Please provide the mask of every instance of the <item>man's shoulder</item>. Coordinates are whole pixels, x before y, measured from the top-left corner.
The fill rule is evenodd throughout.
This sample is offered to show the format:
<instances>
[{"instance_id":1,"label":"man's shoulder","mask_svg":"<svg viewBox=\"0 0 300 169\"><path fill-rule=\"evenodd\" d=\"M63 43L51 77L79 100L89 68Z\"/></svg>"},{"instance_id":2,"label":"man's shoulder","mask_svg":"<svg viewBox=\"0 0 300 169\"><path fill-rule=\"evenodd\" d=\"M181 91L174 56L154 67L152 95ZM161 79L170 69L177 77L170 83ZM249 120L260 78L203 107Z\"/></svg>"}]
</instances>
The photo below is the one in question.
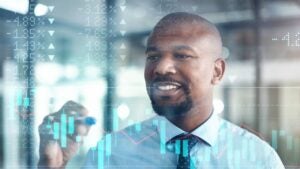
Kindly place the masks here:
<instances>
[{"instance_id":1,"label":"man's shoulder","mask_svg":"<svg viewBox=\"0 0 300 169\"><path fill-rule=\"evenodd\" d=\"M237 146L241 146L241 148L246 145L250 147L253 146L262 150L265 150L266 153L270 153L274 151L272 147L262 138L260 133L253 130L245 127L243 128L224 119L222 119L222 123L220 127L220 132L227 136L227 140L230 140L231 137L235 143L239 143L234 145Z\"/></svg>"},{"instance_id":2,"label":"man's shoulder","mask_svg":"<svg viewBox=\"0 0 300 169\"><path fill-rule=\"evenodd\" d=\"M270 145L270 144L255 134L259 133L258 132L251 130L249 131L248 129L242 128L226 120L222 119L222 124L220 128L220 132L224 135L226 140L223 142L228 145L231 143L234 149L242 154L245 153L249 155L249 160L255 161L259 161L270 168L283 169L284 167L278 155L274 149Z\"/></svg>"}]
</instances>

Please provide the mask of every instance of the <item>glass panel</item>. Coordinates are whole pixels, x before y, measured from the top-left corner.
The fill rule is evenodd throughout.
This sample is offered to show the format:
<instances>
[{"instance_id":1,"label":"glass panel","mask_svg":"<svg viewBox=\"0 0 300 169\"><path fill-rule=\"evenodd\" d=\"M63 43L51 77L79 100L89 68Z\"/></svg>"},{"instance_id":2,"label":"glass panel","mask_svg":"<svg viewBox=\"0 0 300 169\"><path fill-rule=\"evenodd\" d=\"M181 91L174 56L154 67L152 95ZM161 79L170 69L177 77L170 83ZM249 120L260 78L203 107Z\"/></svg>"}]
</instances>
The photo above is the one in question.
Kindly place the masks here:
<instances>
[{"instance_id":1,"label":"glass panel","mask_svg":"<svg viewBox=\"0 0 300 169\"><path fill-rule=\"evenodd\" d=\"M149 1L133 0L119 0L115 1L105 0L44 0L37 3L29 0L29 13L24 15L6 10L0 8L0 49L1 53L0 64L1 92L0 97L1 119L0 156L1 168L19 168L37 162L39 141L38 125L42 123L44 117L59 110L67 101L72 100L85 106L89 111L89 116L96 118L96 122L86 138L76 137L77 142L84 140L84 145L68 165L69 168L79 168L89 148L97 146L97 142L105 133L122 129L134 123L136 132L143 132L142 121L155 115L152 109L146 90L144 79L145 51L147 38L156 22L168 13L182 11L191 12L201 15L217 25L223 38L223 55L227 63L226 72L221 84L215 87L214 100L214 109L224 118L255 133L267 141L279 154L286 166L298 166L300 153L300 130L298 123L300 95L299 78L300 26L299 22L300 12L299 4L295 1L261 1L261 7L256 14L260 14L262 20L257 25L253 3L249 0L227 0L223 1L211 0L200 1L194 0L153 0ZM66 116L64 121L55 122L55 139L62 139L61 131L71 134L72 116ZM110 141L110 134L104 138ZM102 143L98 146L110 146ZM255 32L256 27L259 35Z\"/></svg>"}]
</instances>

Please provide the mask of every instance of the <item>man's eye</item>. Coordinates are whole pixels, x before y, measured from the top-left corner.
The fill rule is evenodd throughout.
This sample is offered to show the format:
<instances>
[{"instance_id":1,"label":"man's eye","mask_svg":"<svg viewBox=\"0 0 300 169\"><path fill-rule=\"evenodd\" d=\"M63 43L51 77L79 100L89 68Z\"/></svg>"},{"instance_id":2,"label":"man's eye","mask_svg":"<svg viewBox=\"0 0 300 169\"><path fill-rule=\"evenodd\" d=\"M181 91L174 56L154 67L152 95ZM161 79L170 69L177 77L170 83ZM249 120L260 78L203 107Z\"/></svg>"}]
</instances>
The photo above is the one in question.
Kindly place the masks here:
<instances>
[{"instance_id":1,"label":"man's eye","mask_svg":"<svg viewBox=\"0 0 300 169\"><path fill-rule=\"evenodd\" d=\"M149 55L147 58L148 61L154 61L160 58L158 57L160 56L154 55Z\"/></svg>"},{"instance_id":2,"label":"man's eye","mask_svg":"<svg viewBox=\"0 0 300 169\"><path fill-rule=\"evenodd\" d=\"M186 59L192 57L190 55L180 54L176 54L175 57L179 59Z\"/></svg>"}]
</instances>

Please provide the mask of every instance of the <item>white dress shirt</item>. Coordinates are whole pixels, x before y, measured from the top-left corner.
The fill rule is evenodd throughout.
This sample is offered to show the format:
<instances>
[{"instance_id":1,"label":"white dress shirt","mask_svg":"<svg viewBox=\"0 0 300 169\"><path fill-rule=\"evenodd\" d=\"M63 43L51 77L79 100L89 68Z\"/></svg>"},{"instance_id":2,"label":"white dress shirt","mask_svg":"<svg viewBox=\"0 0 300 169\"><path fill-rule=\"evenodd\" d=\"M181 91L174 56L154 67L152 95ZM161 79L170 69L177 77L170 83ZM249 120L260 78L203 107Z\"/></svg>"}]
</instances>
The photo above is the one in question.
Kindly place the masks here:
<instances>
[{"instance_id":1,"label":"white dress shirt","mask_svg":"<svg viewBox=\"0 0 300 169\"><path fill-rule=\"evenodd\" d=\"M151 168L156 169L176 169L178 157L178 149L174 143L167 142L178 134L187 133L177 127L162 116L155 116L155 117L140 123L128 127L120 131L107 135L99 142L97 147L90 149L85 163L82 169L132 169L134 168L147 169ZM207 121L190 133L199 137L199 142L191 149L190 154L195 169L242 169L246 168L251 169L285 169L278 155L270 145L253 134L221 118L217 114L213 114Z\"/></svg>"}]
</instances>

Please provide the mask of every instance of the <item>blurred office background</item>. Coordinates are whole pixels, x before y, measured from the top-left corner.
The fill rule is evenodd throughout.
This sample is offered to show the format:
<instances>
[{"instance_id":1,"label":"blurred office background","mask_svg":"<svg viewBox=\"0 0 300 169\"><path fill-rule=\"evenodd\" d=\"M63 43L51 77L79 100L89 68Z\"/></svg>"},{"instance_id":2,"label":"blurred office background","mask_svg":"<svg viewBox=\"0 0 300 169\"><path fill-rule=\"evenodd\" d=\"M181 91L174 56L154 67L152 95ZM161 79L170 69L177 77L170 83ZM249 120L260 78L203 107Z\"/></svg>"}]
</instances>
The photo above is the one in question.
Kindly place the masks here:
<instances>
[{"instance_id":1,"label":"blurred office background","mask_svg":"<svg viewBox=\"0 0 300 169\"><path fill-rule=\"evenodd\" d=\"M0 0L0 7L0 122L0 168L25 168L37 162L39 138L37 128L44 116L56 111L68 100L73 100L87 107L91 115L97 118L97 124L85 140L84 146L68 167L78 168L88 148L95 145L104 133L123 128L133 123L137 123L154 115L145 88L143 73L145 58L144 52L146 39L156 22L163 16L171 12L184 11L199 14L216 24L221 31L224 43L223 54L227 62L227 71L222 83L216 87L214 106L218 113L225 118L256 133L264 139L277 151L287 168L300 168L300 45L300 2L296 0L163 0L35 0Z\"/></svg>"}]
</instances>

